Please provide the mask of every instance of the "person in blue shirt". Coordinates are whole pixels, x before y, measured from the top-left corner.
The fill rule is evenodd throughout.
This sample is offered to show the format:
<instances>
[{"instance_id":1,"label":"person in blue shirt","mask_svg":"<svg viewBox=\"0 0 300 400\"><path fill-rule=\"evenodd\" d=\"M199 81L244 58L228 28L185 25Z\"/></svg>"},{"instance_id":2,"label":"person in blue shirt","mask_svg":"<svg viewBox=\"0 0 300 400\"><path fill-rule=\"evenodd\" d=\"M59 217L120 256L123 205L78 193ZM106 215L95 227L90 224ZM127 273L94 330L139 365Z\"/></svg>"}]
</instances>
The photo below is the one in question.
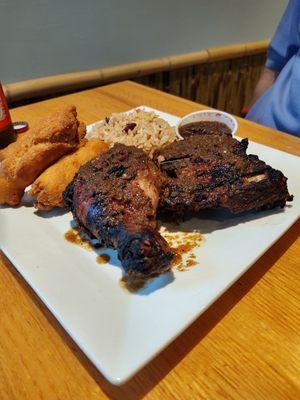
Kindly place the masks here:
<instances>
[{"instance_id":1,"label":"person in blue shirt","mask_svg":"<svg viewBox=\"0 0 300 400\"><path fill-rule=\"evenodd\" d=\"M255 89L253 99L250 105L251 107L246 118L253 121L300 137L300 0L290 0L268 49L267 60L263 71L259 81Z\"/></svg>"}]
</instances>

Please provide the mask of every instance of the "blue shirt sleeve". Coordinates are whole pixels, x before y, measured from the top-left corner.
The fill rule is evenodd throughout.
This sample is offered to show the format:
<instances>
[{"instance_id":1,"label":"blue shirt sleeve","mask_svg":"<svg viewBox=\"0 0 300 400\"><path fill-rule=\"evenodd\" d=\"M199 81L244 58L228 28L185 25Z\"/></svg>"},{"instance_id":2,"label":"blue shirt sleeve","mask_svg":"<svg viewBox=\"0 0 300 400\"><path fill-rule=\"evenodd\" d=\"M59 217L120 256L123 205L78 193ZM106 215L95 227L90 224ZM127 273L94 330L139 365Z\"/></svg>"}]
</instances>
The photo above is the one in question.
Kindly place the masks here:
<instances>
[{"instance_id":1,"label":"blue shirt sleeve","mask_svg":"<svg viewBox=\"0 0 300 400\"><path fill-rule=\"evenodd\" d=\"M288 61L299 49L299 35L300 13L300 0L290 0L288 5L283 15L275 33L268 49L266 65L267 68L280 72L281 70Z\"/></svg>"}]
</instances>

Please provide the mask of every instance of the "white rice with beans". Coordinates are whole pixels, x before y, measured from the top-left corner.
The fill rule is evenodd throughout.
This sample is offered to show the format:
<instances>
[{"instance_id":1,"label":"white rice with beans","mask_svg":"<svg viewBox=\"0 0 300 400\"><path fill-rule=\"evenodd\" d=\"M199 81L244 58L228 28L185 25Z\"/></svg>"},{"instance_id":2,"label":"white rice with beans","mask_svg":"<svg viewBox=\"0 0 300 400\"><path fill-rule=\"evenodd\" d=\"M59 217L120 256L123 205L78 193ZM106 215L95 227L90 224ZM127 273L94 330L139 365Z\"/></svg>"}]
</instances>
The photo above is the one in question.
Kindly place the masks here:
<instances>
[{"instance_id":1,"label":"white rice with beans","mask_svg":"<svg viewBox=\"0 0 300 400\"><path fill-rule=\"evenodd\" d=\"M175 129L168 124L168 123L153 112L148 112L138 109L127 114L122 113L114 114L95 124L90 132L85 136L89 139L99 139L111 144L118 143L122 143L126 145L133 145L142 149L147 153L152 154L154 150L177 139Z\"/></svg>"}]
</instances>

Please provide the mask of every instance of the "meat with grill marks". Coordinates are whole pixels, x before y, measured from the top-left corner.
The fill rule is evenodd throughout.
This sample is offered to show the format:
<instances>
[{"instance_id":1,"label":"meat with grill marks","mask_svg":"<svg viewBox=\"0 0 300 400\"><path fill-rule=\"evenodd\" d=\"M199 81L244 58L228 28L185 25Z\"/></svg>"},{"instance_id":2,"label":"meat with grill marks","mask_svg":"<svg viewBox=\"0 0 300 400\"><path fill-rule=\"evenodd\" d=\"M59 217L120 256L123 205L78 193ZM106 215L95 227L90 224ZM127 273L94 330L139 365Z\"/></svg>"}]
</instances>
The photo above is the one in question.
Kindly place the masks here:
<instances>
[{"instance_id":1,"label":"meat with grill marks","mask_svg":"<svg viewBox=\"0 0 300 400\"><path fill-rule=\"evenodd\" d=\"M141 150L132 146L117 144L107 152L82 166L63 196L65 205L70 208L80 227L96 237L103 245L116 249L125 271L129 275L153 276L169 270L174 255L167 243L157 231L157 211L181 215L202 210L223 207L235 213L252 210L270 209L278 206L282 207L292 199L287 188L287 178L279 171L267 165L255 155L247 155L248 139L239 141L225 134L202 134L192 136L165 146L154 153L153 161Z\"/></svg>"},{"instance_id":2,"label":"meat with grill marks","mask_svg":"<svg viewBox=\"0 0 300 400\"><path fill-rule=\"evenodd\" d=\"M248 140L239 141L227 135L221 134L202 134L188 137L184 140L172 143L156 151L154 155L154 160L159 167L165 178L161 191L160 210L184 215L189 212L197 212L203 209L224 207L235 213L252 210L270 209L278 206L284 207L287 201L291 201L293 197L289 195L287 187L287 178L279 171L267 165L255 155L246 155Z\"/></svg>"},{"instance_id":3,"label":"meat with grill marks","mask_svg":"<svg viewBox=\"0 0 300 400\"><path fill-rule=\"evenodd\" d=\"M78 173L65 191L63 196L65 204L70 208L79 226L90 233L104 245L116 249L125 271L129 275L137 275L150 276L167 271L174 256L167 243L157 230L156 216L163 176L155 165L141 149L120 144L115 144L113 148L81 167Z\"/></svg>"}]
</instances>

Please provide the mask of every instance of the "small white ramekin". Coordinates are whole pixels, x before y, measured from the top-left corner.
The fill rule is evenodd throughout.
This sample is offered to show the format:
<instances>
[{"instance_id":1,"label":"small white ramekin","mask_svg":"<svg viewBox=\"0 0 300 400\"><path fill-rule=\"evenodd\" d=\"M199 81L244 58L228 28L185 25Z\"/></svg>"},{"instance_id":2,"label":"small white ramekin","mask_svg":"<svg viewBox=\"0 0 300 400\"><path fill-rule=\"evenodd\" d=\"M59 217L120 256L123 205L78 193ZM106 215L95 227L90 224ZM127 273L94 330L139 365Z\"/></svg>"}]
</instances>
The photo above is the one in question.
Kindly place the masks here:
<instances>
[{"instance_id":1,"label":"small white ramekin","mask_svg":"<svg viewBox=\"0 0 300 400\"><path fill-rule=\"evenodd\" d=\"M231 115L225 112L217 110L200 110L202 111L197 111L189 114L183 117L175 127L177 136L181 139L183 139L179 132L179 128L184 125L191 123L202 121L214 121L218 122L223 123L228 126L231 130L232 135L234 135L238 127L238 123L236 119Z\"/></svg>"}]
</instances>

